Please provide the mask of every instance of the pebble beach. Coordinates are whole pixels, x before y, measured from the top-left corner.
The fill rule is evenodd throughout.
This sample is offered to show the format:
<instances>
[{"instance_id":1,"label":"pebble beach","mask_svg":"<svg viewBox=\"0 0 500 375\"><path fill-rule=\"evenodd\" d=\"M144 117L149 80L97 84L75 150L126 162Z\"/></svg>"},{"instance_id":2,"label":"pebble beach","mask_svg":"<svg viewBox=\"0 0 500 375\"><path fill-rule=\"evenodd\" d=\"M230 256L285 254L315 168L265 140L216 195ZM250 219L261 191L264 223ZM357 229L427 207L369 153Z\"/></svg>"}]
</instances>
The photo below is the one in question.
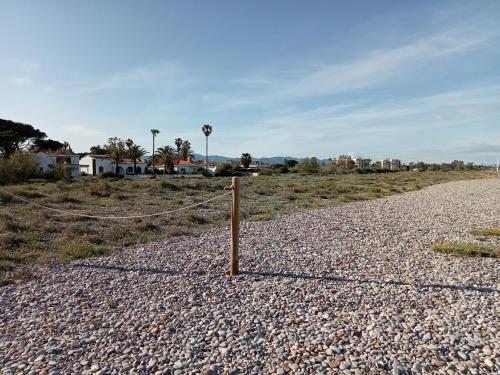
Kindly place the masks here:
<instances>
[{"instance_id":1,"label":"pebble beach","mask_svg":"<svg viewBox=\"0 0 500 375\"><path fill-rule=\"evenodd\" d=\"M498 331L500 311L499 258L466 258L433 252L432 243L448 241L478 241L470 229L500 225L500 178L453 182L432 186L419 191L292 214L268 221L242 223L240 245L240 274L234 278L225 275L229 261L229 227L195 235L175 237L164 241L117 250L110 256L40 267L32 281L0 287L0 374L15 374L295 374L496 374L500 372L500 335Z\"/></svg>"}]
</instances>

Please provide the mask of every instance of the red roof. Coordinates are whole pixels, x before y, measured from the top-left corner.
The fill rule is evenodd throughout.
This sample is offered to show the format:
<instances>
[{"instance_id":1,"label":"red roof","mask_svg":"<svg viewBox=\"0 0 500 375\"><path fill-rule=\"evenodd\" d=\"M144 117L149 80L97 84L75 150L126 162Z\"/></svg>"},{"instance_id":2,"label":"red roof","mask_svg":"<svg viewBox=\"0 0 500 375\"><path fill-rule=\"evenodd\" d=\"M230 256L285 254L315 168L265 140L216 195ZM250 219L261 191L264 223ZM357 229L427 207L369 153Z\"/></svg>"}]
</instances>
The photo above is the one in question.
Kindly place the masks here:
<instances>
[{"instance_id":1,"label":"red roof","mask_svg":"<svg viewBox=\"0 0 500 375\"><path fill-rule=\"evenodd\" d=\"M172 162L174 166L180 165L181 166L195 166L197 165L192 163L192 162L184 160L173 160L173 162Z\"/></svg>"}]
</instances>

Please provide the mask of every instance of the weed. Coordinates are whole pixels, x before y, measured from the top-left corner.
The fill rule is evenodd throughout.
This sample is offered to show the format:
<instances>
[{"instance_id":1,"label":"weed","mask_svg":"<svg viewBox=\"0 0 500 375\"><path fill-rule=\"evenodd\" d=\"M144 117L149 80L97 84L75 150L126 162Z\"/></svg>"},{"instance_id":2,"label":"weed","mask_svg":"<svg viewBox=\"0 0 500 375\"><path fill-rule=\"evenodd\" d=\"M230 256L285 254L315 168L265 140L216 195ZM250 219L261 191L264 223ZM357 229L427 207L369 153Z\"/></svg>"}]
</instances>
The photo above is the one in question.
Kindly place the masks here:
<instances>
[{"instance_id":1,"label":"weed","mask_svg":"<svg viewBox=\"0 0 500 375\"><path fill-rule=\"evenodd\" d=\"M472 232L474 235L499 237L500 235L500 227L490 227L492 228L487 228L476 230Z\"/></svg>"},{"instance_id":2,"label":"weed","mask_svg":"<svg viewBox=\"0 0 500 375\"><path fill-rule=\"evenodd\" d=\"M456 255L462 256L473 257L500 257L500 247L492 245L475 243L457 242L453 243L447 242L444 243L440 243L432 245L432 249L438 252L449 253Z\"/></svg>"},{"instance_id":3,"label":"weed","mask_svg":"<svg viewBox=\"0 0 500 375\"><path fill-rule=\"evenodd\" d=\"M82 259L90 257L104 255L108 253L109 249L105 246L96 244L84 239L70 239L72 240L65 241L59 245L63 255L63 259L67 261L77 259Z\"/></svg>"}]
</instances>

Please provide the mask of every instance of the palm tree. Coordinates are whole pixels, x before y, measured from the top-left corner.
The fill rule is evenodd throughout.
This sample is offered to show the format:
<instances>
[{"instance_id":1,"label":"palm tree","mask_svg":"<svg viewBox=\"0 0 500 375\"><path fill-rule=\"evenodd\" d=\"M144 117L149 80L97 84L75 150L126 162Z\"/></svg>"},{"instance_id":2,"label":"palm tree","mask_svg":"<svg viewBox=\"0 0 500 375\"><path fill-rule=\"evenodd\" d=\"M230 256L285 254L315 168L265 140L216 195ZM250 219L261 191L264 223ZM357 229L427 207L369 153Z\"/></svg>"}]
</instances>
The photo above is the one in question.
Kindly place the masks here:
<instances>
[{"instance_id":1,"label":"palm tree","mask_svg":"<svg viewBox=\"0 0 500 375\"><path fill-rule=\"evenodd\" d=\"M125 142L125 144L129 150L132 146L133 144L134 146L134 142L133 140L129 138L129 140L128 138Z\"/></svg>"},{"instance_id":2,"label":"palm tree","mask_svg":"<svg viewBox=\"0 0 500 375\"><path fill-rule=\"evenodd\" d=\"M182 161L183 160L187 160L189 159L194 160L194 151L192 150L190 142L187 140L186 140L182 142L182 143L180 151Z\"/></svg>"},{"instance_id":3,"label":"palm tree","mask_svg":"<svg viewBox=\"0 0 500 375\"><path fill-rule=\"evenodd\" d=\"M125 155L125 146L124 141L119 138L115 137L113 138L109 138L108 142L107 151L107 156L113 160L115 164L115 173L119 175L119 164L123 159Z\"/></svg>"},{"instance_id":4,"label":"palm tree","mask_svg":"<svg viewBox=\"0 0 500 375\"><path fill-rule=\"evenodd\" d=\"M146 154L146 150L139 145L135 144L131 144L128 148L127 153L129 158L133 160L133 174L137 173L136 172L137 160L144 156Z\"/></svg>"},{"instance_id":5,"label":"palm tree","mask_svg":"<svg viewBox=\"0 0 500 375\"><path fill-rule=\"evenodd\" d=\"M245 169L248 169L252 161L251 155L248 153L242 153L241 158L240 160Z\"/></svg>"},{"instance_id":6,"label":"palm tree","mask_svg":"<svg viewBox=\"0 0 500 375\"><path fill-rule=\"evenodd\" d=\"M202 127L202 131L204 134L206 138L206 152L205 169L205 173L208 174L208 138L212 132L212 126L207 124L204 124Z\"/></svg>"},{"instance_id":7,"label":"palm tree","mask_svg":"<svg viewBox=\"0 0 500 375\"><path fill-rule=\"evenodd\" d=\"M159 160L163 163L164 167L164 173L167 173L167 168L171 169L172 164L175 157L175 151L173 147L169 146L164 146L166 147L160 147L158 150L158 156Z\"/></svg>"},{"instance_id":8,"label":"palm tree","mask_svg":"<svg viewBox=\"0 0 500 375\"><path fill-rule=\"evenodd\" d=\"M177 159L181 159L180 152L183 141L181 138L176 138L174 142L176 146L177 152Z\"/></svg>"},{"instance_id":9,"label":"palm tree","mask_svg":"<svg viewBox=\"0 0 500 375\"><path fill-rule=\"evenodd\" d=\"M154 167L155 159L155 154L154 156L155 150L155 138L157 134L159 134L160 131L156 129L152 129L150 130L153 136L153 150L152 161L153 175L155 175L155 165Z\"/></svg>"}]
</instances>

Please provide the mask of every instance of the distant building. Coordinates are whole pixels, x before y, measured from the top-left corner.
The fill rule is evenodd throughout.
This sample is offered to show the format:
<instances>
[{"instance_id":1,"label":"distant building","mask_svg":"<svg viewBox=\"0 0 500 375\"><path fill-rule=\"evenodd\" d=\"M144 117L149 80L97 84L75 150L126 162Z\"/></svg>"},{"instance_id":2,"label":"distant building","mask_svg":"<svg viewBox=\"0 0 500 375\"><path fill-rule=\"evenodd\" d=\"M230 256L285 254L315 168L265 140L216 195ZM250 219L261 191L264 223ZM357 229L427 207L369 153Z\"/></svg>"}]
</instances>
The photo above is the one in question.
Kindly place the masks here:
<instances>
[{"instance_id":1,"label":"distant building","mask_svg":"<svg viewBox=\"0 0 500 375\"><path fill-rule=\"evenodd\" d=\"M367 169L370 167L371 159L356 158L354 162L355 162L355 167L358 169Z\"/></svg>"},{"instance_id":2,"label":"distant building","mask_svg":"<svg viewBox=\"0 0 500 375\"><path fill-rule=\"evenodd\" d=\"M89 175L98 175L104 173L116 173L116 166L114 161L106 155L94 155L90 154L81 158L79 164L80 172ZM145 161L141 160L137 160L135 174L134 171L134 162L130 159L124 159L118 163L118 175L124 175L145 174L147 165Z\"/></svg>"},{"instance_id":3,"label":"distant building","mask_svg":"<svg viewBox=\"0 0 500 375\"><path fill-rule=\"evenodd\" d=\"M71 151L62 150L60 151L41 151L37 152L35 157L41 172L48 172L58 167L59 166L63 166L66 170L68 177L80 177L79 162L79 155L71 152Z\"/></svg>"},{"instance_id":4,"label":"distant building","mask_svg":"<svg viewBox=\"0 0 500 375\"><path fill-rule=\"evenodd\" d=\"M203 165L193 163L189 157L188 160L175 160L173 161L174 169L177 173L182 174L192 174L196 173L201 169L199 168L204 169Z\"/></svg>"},{"instance_id":5,"label":"distant building","mask_svg":"<svg viewBox=\"0 0 500 375\"><path fill-rule=\"evenodd\" d=\"M401 169L401 163L400 159L385 159L381 161L380 162L381 168L384 169L389 170L396 171Z\"/></svg>"},{"instance_id":6,"label":"distant building","mask_svg":"<svg viewBox=\"0 0 500 375\"><path fill-rule=\"evenodd\" d=\"M270 168L271 166L271 165L265 162L258 160L254 160L256 161L252 161L248 168L248 169L252 169L257 170L265 168ZM242 168L245 167L241 164L237 164Z\"/></svg>"}]
</instances>

